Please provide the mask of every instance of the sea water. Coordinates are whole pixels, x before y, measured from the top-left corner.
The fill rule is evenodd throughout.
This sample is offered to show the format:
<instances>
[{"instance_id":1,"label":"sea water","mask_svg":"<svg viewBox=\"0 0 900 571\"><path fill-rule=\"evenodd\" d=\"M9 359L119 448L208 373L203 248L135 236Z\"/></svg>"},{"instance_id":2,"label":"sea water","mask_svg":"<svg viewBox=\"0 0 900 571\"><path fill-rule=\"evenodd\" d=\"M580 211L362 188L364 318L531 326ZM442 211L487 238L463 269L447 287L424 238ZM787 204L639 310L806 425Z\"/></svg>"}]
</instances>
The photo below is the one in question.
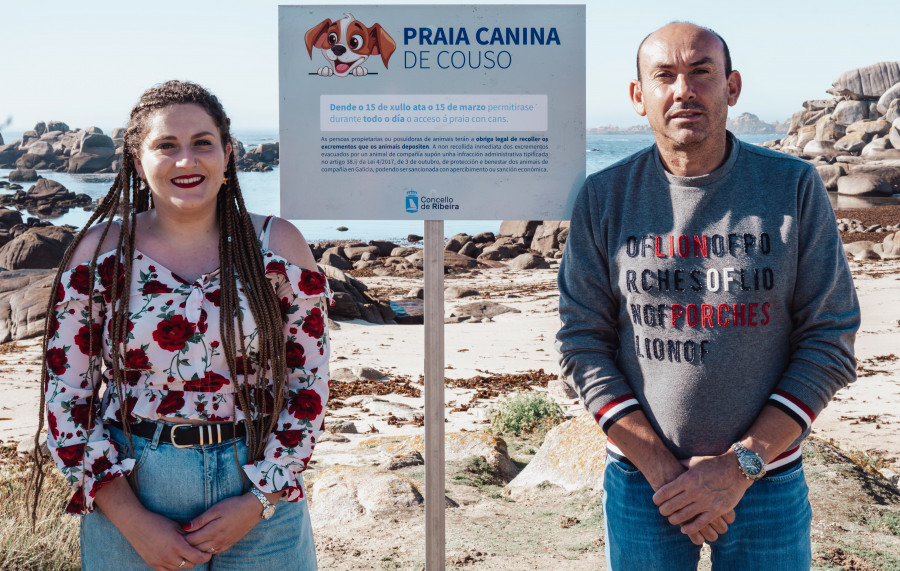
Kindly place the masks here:
<instances>
[{"instance_id":1,"label":"sea water","mask_svg":"<svg viewBox=\"0 0 900 571\"><path fill-rule=\"evenodd\" d=\"M409 234L423 235L423 221L395 220L336 220L293 220L310 242L326 240L405 240ZM629 135L586 135L586 173L590 174L614 163L653 143L652 135L646 134ZM267 172L243 172L238 175L247 207L250 211L279 214L279 168ZM72 174L47 171L40 176L57 181L74 193L86 193L95 199L106 195L114 179L113 174ZM463 232L472 235L486 231L499 232L500 220L457 221L444 222L445 233L447 237ZM235 133L248 151L260 143L277 141L276 133L261 131L249 131ZM56 225L69 224L80 227L89 219L90 213L77 208L51 221ZM750 135L740 137L747 142L756 143L774 138L774 135ZM4 132L3 136L7 144L21 137L21 133ZM0 179L9 173L9 169L0 169ZM338 227L346 227L347 231L339 231ZM23 183L26 190L32 183Z\"/></svg>"}]
</instances>

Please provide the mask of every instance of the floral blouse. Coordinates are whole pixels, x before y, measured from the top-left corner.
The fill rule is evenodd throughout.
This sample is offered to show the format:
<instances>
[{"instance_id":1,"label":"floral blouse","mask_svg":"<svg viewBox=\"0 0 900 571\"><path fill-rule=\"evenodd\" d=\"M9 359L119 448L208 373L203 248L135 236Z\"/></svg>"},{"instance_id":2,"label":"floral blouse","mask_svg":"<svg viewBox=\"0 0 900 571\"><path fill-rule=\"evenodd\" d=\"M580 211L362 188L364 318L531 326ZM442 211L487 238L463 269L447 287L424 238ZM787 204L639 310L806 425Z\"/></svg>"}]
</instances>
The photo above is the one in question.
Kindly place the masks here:
<instances>
[{"instance_id":1,"label":"floral blouse","mask_svg":"<svg viewBox=\"0 0 900 571\"><path fill-rule=\"evenodd\" d=\"M123 422L122 409L127 410L127 421L172 417L215 422L243 419L221 345L219 322L220 278L218 269L190 283L136 250L133 264L125 356L126 380L124 408L112 382L110 327L107 310L114 277L119 281L118 292L124 286L124 267L115 268L115 251L98 256L94 291L88 292L89 264L81 264L63 273L56 299L46 357L49 379L45 388L48 422L48 446L55 461L75 493L65 511L75 514L91 512L96 491L114 478L129 474L136 461L123 455L110 439L105 423L111 421ZM285 501L303 500L300 473L305 469L322 428L329 381L328 366L327 302L332 296L325 277L319 272L301 269L268 250L268 219L260 237L267 277L280 298L286 342L286 364L289 374L285 409L280 412L277 427L269 439L263 459L242 466L248 478L264 492L283 491ZM238 355L236 369L251 376L256 370L257 331L242 287L238 286L248 364ZM107 390L91 410L91 395L98 397L103 384ZM88 369L91 345L96 356L94 369ZM88 296L93 296L93 315L88 312Z\"/></svg>"}]
</instances>

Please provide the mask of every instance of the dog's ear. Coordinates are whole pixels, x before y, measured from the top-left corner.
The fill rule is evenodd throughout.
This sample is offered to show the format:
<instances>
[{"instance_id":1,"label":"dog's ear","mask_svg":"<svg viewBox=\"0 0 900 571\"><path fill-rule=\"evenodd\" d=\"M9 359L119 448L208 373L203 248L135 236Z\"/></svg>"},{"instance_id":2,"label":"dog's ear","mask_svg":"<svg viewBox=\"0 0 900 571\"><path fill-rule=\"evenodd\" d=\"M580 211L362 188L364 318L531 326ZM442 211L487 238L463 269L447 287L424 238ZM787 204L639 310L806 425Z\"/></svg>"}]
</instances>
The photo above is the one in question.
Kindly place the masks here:
<instances>
[{"instance_id":1,"label":"dog's ear","mask_svg":"<svg viewBox=\"0 0 900 571\"><path fill-rule=\"evenodd\" d=\"M312 50L314 47L321 48L324 41L326 30L334 23L329 19L327 19L310 29L305 34L305 41L309 55L312 59Z\"/></svg>"},{"instance_id":2,"label":"dog's ear","mask_svg":"<svg viewBox=\"0 0 900 571\"><path fill-rule=\"evenodd\" d=\"M370 41L374 47L370 55L381 55L383 63L386 69L388 68L388 62L391 56L394 52L396 48L396 43L388 33L384 29L381 25L376 23L369 30Z\"/></svg>"}]
</instances>

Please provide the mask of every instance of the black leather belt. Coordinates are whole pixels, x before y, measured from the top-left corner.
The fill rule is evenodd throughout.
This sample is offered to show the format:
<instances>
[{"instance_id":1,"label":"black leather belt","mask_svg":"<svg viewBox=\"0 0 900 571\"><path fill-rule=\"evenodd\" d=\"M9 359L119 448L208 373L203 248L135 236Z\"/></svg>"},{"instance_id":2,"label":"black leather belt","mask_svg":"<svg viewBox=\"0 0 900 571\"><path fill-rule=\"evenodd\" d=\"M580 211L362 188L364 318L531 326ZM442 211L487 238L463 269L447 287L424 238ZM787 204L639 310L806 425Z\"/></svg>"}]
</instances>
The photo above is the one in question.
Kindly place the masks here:
<instances>
[{"instance_id":1,"label":"black leather belt","mask_svg":"<svg viewBox=\"0 0 900 571\"><path fill-rule=\"evenodd\" d=\"M236 425L230 422L225 423L205 424L173 424L163 423L164 427L159 439L160 443L169 443L178 448L183 448L195 446L213 445L233 439L246 436L246 425L243 421ZM156 421L146 421L137 423L129 424L129 430L131 434L152 440L155 436L158 424ZM123 430L122 424L117 422L109 422L113 426Z\"/></svg>"}]
</instances>

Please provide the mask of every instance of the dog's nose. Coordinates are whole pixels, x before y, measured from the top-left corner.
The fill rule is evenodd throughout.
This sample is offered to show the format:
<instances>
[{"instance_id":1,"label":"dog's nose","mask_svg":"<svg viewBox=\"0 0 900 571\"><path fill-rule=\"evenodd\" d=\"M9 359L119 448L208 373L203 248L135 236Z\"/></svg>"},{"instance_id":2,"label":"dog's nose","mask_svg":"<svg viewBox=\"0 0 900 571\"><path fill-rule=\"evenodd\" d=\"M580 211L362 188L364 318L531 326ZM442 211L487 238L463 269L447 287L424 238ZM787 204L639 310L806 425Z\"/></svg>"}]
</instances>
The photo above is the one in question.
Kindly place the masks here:
<instances>
[{"instance_id":1,"label":"dog's nose","mask_svg":"<svg viewBox=\"0 0 900 571\"><path fill-rule=\"evenodd\" d=\"M331 50L335 55L340 56L344 54L346 52L347 48L341 45L337 44L333 46L332 46Z\"/></svg>"}]
</instances>

